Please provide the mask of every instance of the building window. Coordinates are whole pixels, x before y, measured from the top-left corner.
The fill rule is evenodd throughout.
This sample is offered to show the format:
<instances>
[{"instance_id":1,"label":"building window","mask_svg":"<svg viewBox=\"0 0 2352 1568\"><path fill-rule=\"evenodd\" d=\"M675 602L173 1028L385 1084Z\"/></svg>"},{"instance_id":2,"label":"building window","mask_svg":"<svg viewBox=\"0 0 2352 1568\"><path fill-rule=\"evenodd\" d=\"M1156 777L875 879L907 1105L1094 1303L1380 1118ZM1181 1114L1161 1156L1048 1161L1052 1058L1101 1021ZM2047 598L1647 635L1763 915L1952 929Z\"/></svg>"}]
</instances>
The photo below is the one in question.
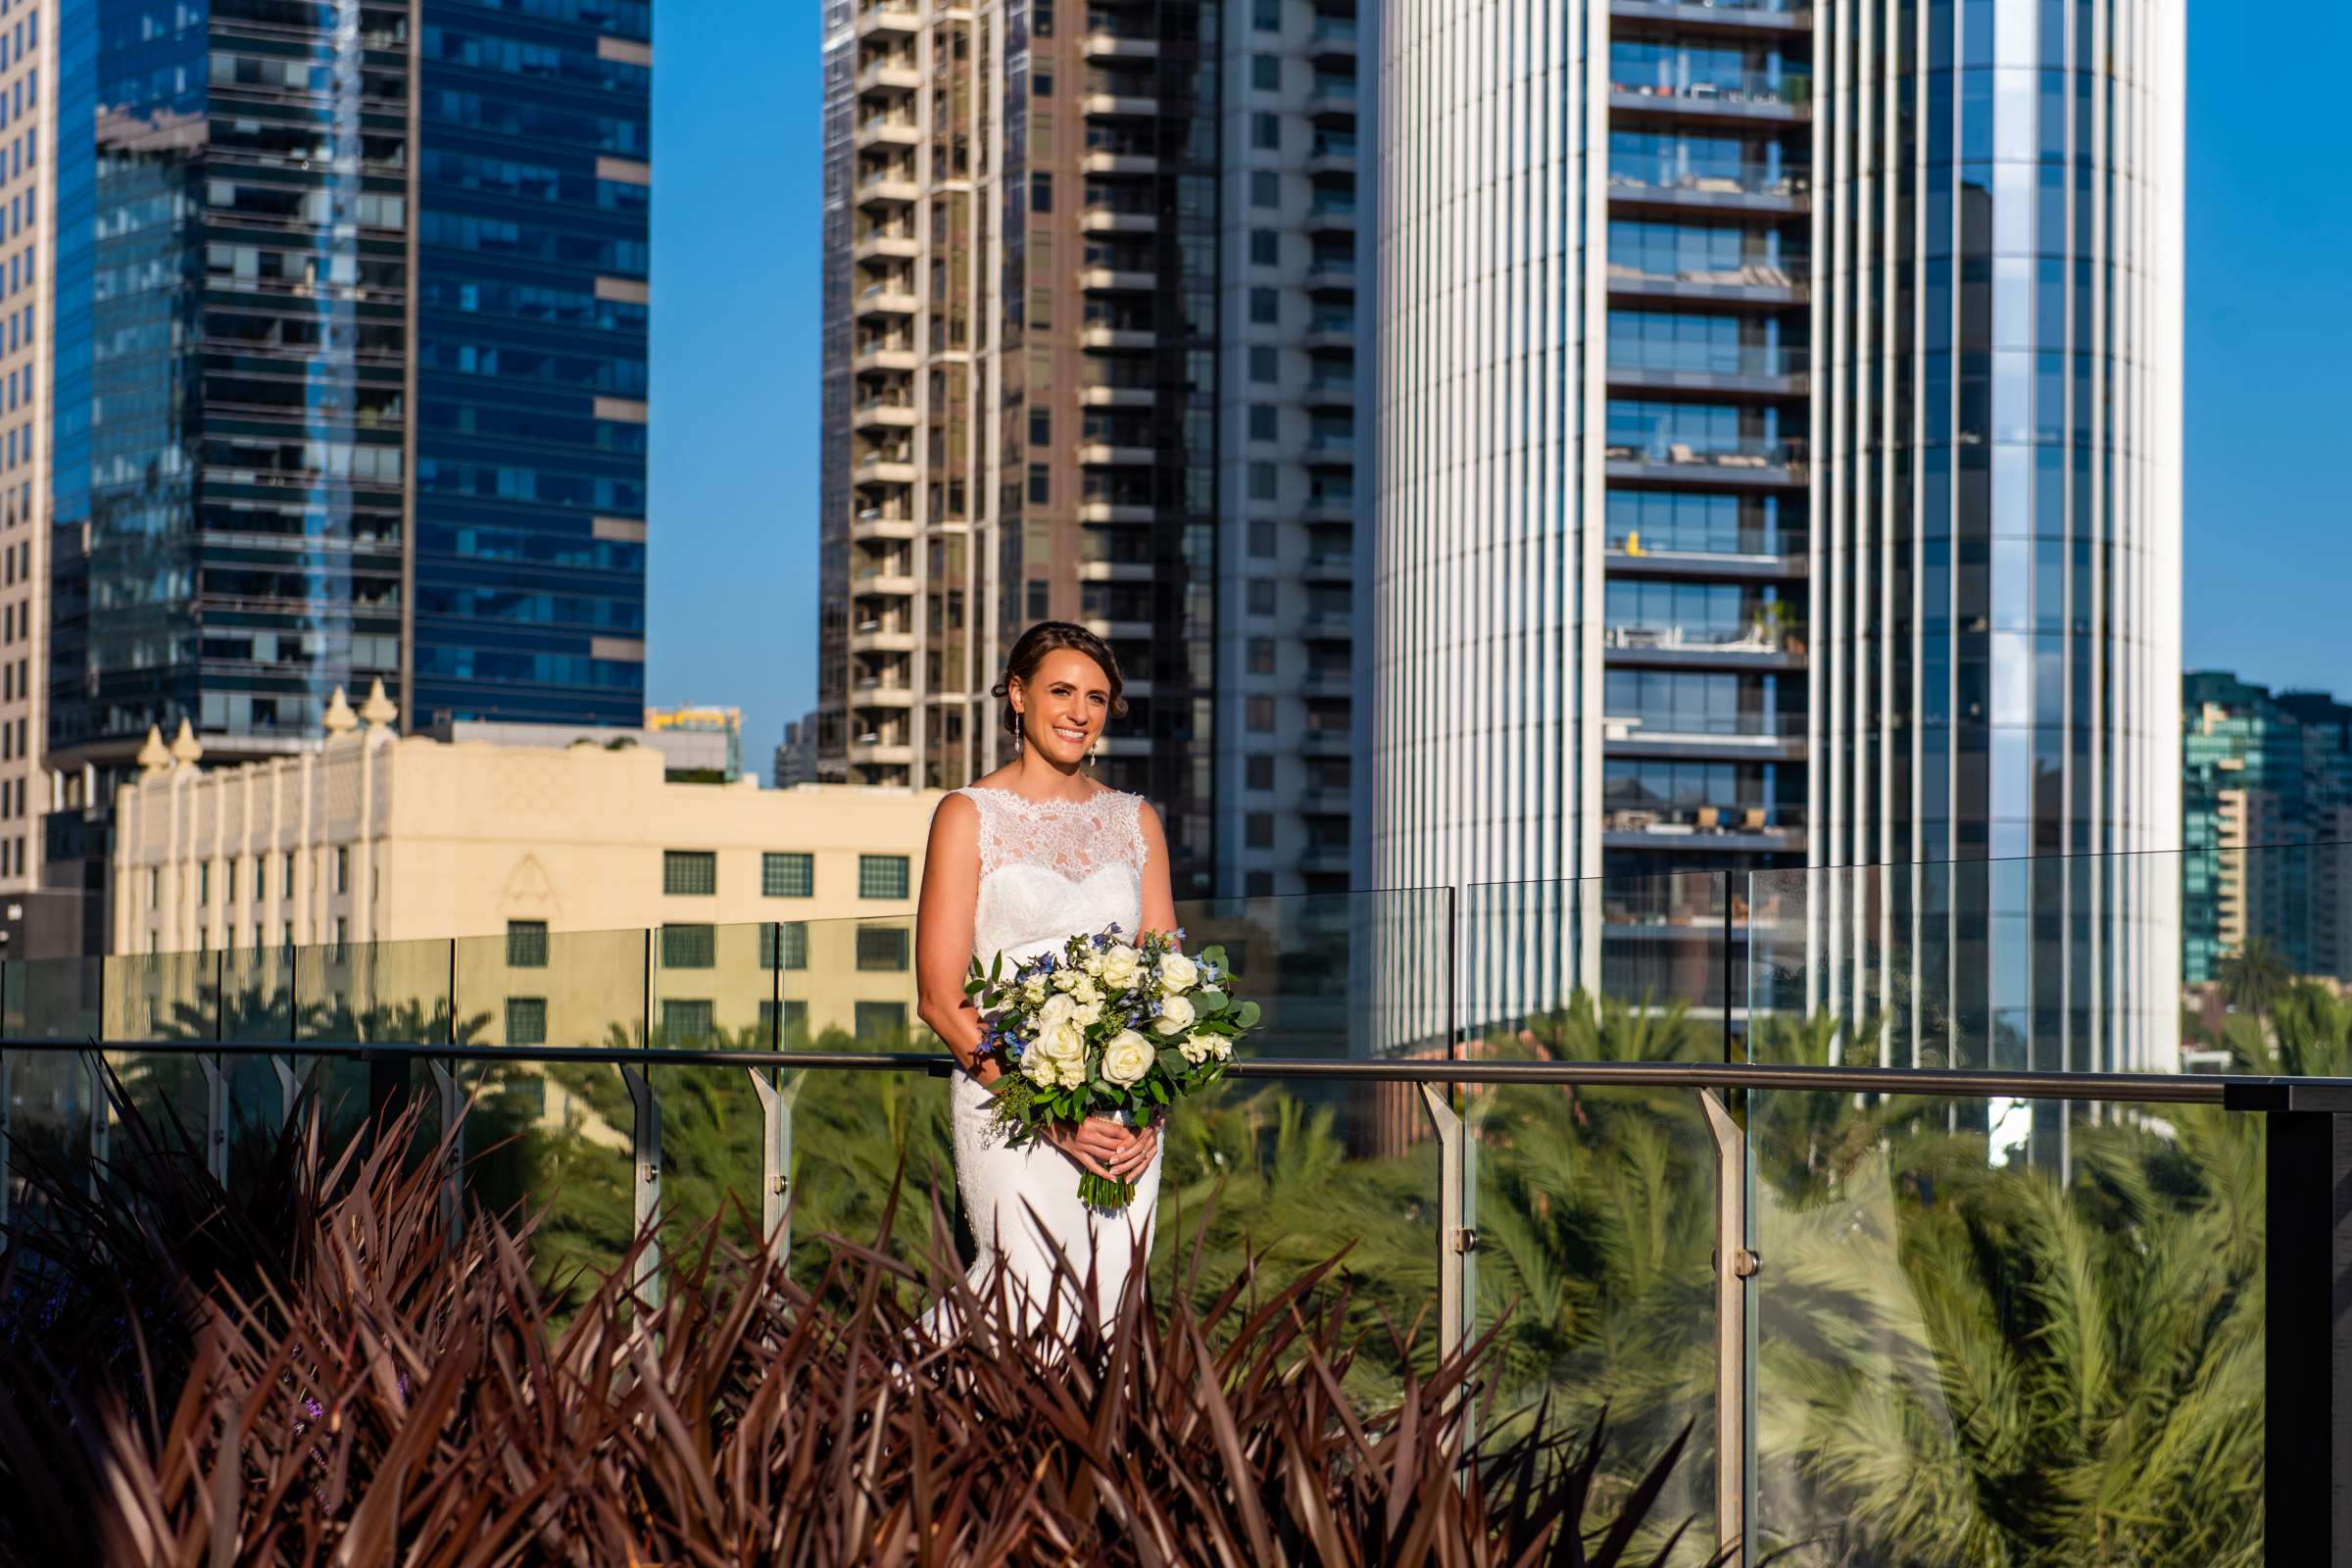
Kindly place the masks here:
<instances>
[{"instance_id":1,"label":"building window","mask_svg":"<svg viewBox=\"0 0 2352 1568\"><path fill-rule=\"evenodd\" d=\"M545 968L549 961L549 936L547 923L542 920L509 920L507 931L507 962L510 967Z\"/></svg>"},{"instance_id":2,"label":"building window","mask_svg":"<svg viewBox=\"0 0 2352 1568\"><path fill-rule=\"evenodd\" d=\"M1252 86L1259 91L1277 92L1281 90L1282 63L1280 57L1270 54L1258 53L1251 56Z\"/></svg>"},{"instance_id":3,"label":"building window","mask_svg":"<svg viewBox=\"0 0 2352 1568\"><path fill-rule=\"evenodd\" d=\"M860 855L859 859L858 896L862 899L904 900L908 897L909 875L909 858L902 855Z\"/></svg>"},{"instance_id":4,"label":"building window","mask_svg":"<svg viewBox=\"0 0 2352 1568\"><path fill-rule=\"evenodd\" d=\"M349 893L349 846L337 846L336 851L335 890L338 894Z\"/></svg>"},{"instance_id":5,"label":"building window","mask_svg":"<svg viewBox=\"0 0 2352 1568\"><path fill-rule=\"evenodd\" d=\"M1246 846L1251 849L1265 850L1273 848L1273 815L1267 812L1250 812L1246 815Z\"/></svg>"},{"instance_id":6,"label":"building window","mask_svg":"<svg viewBox=\"0 0 2352 1568\"><path fill-rule=\"evenodd\" d=\"M1260 559L1271 559L1278 554L1278 539L1275 521L1269 518L1253 518L1249 520L1248 547L1250 556Z\"/></svg>"},{"instance_id":7,"label":"building window","mask_svg":"<svg viewBox=\"0 0 2352 1568\"><path fill-rule=\"evenodd\" d=\"M1040 98L1048 98L1054 96L1054 74L1050 72L1032 70L1032 83L1034 95ZM1050 28L1036 29L1041 36L1050 31ZM1038 14L1050 18L1050 12Z\"/></svg>"},{"instance_id":8,"label":"building window","mask_svg":"<svg viewBox=\"0 0 2352 1568\"><path fill-rule=\"evenodd\" d=\"M1250 259L1251 265L1262 267L1276 267L1280 265L1279 232L1273 229L1254 228L1250 231Z\"/></svg>"},{"instance_id":9,"label":"building window","mask_svg":"<svg viewBox=\"0 0 2352 1568\"><path fill-rule=\"evenodd\" d=\"M1028 418L1028 441L1030 446L1042 449L1052 447L1052 429L1051 409L1041 406L1030 408Z\"/></svg>"},{"instance_id":10,"label":"building window","mask_svg":"<svg viewBox=\"0 0 2352 1568\"><path fill-rule=\"evenodd\" d=\"M662 965L666 968L712 968L715 962L715 927L708 924L664 924L661 930Z\"/></svg>"},{"instance_id":11,"label":"building window","mask_svg":"<svg viewBox=\"0 0 2352 1568\"><path fill-rule=\"evenodd\" d=\"M1271 615L1277 612L1277 584L1272 578L1251 578L1248 583L1247 599L1248 610L1250 614Z\"/></svg>"},{"instance_id":12,"label":"building window","mask_svg":"<svg viewBox=\"0 0 2352 1568\"><path fill-rule=\"evenodd\" d=\"M283 858L281 895L289 899L294 896L296 889L296 877L297 858L293 852L286 852Z\"/></svg>"},{"instance_id":13,"label":"building window","mask_svg":"<svg viewBox=\"0 0 2352 1568\"><path fill-rule=\"evenodd\" d=\"M886 1044L903 1039L906 1030L906 1010L904 1003L862 1002L855 1003L855 1030L858 1043L864 1045Z\"/></svg>"},{"instance_id":14,"label":"building window","mask_svg":"<svg viewBox=\"0 0 2352 1568\"><path fill-rule=\"evenodd\" d=\"M1046 579L1033 578L1025 582L1027 616L1032 622L1048 618L1050 586Z\"/></svg>"},{"instance_id":15,"label":"building window","mask_svg":"<svg viewBox=\"0 0 2352 1568\"><path fill-rule=\"evenodd\" d=\"M762 858L762 894L767 897L809 898L813 893L813 854L797 852L765 853Z\"/></svg>"},{"instance_id":16,"label":"building window","mask_svg":"<svg viewBox=\"0 0 2352 1568\"><path fill-rule=\"evenodd\" d=\"M150 909L160 908L161 866L152 866L149 871L148 886L148 905Z\"/></svg>"},{"instance_id":17,"label":"building window","mask_svg":"<svg viewBox=\"0 0 2352 1568\"><path fill-rule=\"evenodd\" d=\"M332 950L333 961L339 964L348 960L348 919L342 915L334 918Z\"/></svg>"},{"instance_id":18,"label":"building window","mask_svg":"<svg viewBox=\"0 0 2352 1568\"><path fill-rule=\"evenodd\" d=\"M665 895L708 896L715 894L715 852L665 851L663 857L663 891Z\"/></svg>"},{"instance_id":19,"label":"building window","mask_svg":"<svg viewBox=\"0 0 2352 1568\"><path fill-rule=\"evenodd\" d=\"M1249 290L1249 310L1250 321L1254 324L1278 325L1280 318L1280 291L1269 287L1253 286Z\"/></svg>"},{"instance_id":20,"label":"building window","mask_svg":"<svg viewBox=\"0 0 2352 1568\"><path fill-rule=\"evenodd\" d=\"M1030 208L1033 213L1044 215L1053 213L1053 178L1050 172L1038 172L1032 173L1030 183Z\"/></svg>"},{"instance_id":21,"label":"building window","mask_svg":"<svg viewBox=\"0 0 2352 1568\"><path fill-rule=\"evenodd\" d=\"M1281 0L1253 0L1253 25L1256 30L1267 31L1280 31L1282 24L1282 11Z\"/></svg>"},{"instance_id":22,"label":"building window","mask_svg":"<svg viewBox=\"0 0 2352 1568\"><path fill-rule=\"evenodd\" d=\"M511 997L505 1003L505 1040L508 1045L541 1045L547 1042L547 1002L544 998Z\"/></svg>"},{"instance_id":23,"label":"building window","mask_svg":"<svg viewBox=\"0 0 2352 1568\"><path fill-rule=\"evenodd\" d=\"M296 945L295 928L291 921L283 922L281 948L290 954Z\"/></svg>"},{"instance_id":24,"label":"building window","mask_svg":"<svg viewBox=\"0 0 2352 1568\"><path fill-rule=\"evenodd\" d=\"M197 901L200 906L210 906L210 862L199 862L198 873Z\"/></svg>"},{"instance_id":25,"label":"building window","mask_svg":"<svg viewBox=\"0 0 2352 1568\"><path fill-rule=\"evenodd\" d=\"M1050 505L1051 495L1050 468L1048 465L1033 463L1028 466L1027 496L1029 505L1042 507Z\"/></svg>"},{"instance_id":26,"label":"building window","mask_svg":"<svg viewBox=\"0 0 2352 1568\"><path fill-rule=\"evenodd\" d=\"M1268 733L1273 730L1275 721L1274 698L1269 695L1253 695L1246 700L1246 725L1249 731L1255 733Z\"/></svg>"},{"instance_id":27,"label":"building window","mask_svg":"<svg viewBox=\"0 0 2352 1568\"><path fill-rule=\"evenodd\" d=\"M1246 756L1246 788L1254 791L1270 791L1275 787L1275 758L1272 754L1254 753Z\"/></svg>"},{"instance_id":28,"label":"building window","mask_svg":"<svg viewBox=\"0 0 2352 1568\"><path fill-rule=\"evenodd\" d=\"M1276 647L1274 639L1267 637L1252 637L1248 640L1247 648L1248 667L1250 673L1271 675L1276 672Z\"/></svg>"},{"instance_id":29,"label":"building window","mask_svg":"<svg viewBox=\"0 0 2352 1568\"><path fill-rule=\"evenodd\" d=\"M1251 382L1274 383L1279 377L1279 360L1278 351L1273 345L1250 345L1249 352L1249 375Z\"/></svg>"},{"instance_id":30,"label":"building window","mask_svg":"<svg viewBox=\"0 0 2352 1568\"><path fill-rule=\"evenodd\" d=\"M761 931L760 965L763 969L805 970L808 966L808 945L807 926L805 922L783 922L764 926Z\"/></svg>"},{"instance_id":31,"label":"building window","mask_svg":"<svg viewBox=\"0 0 2352 1568\"><path fill-rule=\"evenodd\" d=\"M709 1040L712 1032L713 1020L712 1003L708 1000L674 999L662 1002L660 1024L662 1043L673 1046L701 1044Z\"/></svg>"},{"instance_id":32,"label":"building window","mask_svg":"<svg viewBox=\"0 0 2352 1568\"><path fill-rule=\"evenodd\" d=\"M1279 151L1281 144L1281 120L1278 115L1264 112L1254 112L1251 116L1251 144L1256 150Z\"/></svg>"},{"instance_id":33,"label":"building window","mask_svg":"<svg viewBox=\"0 0 2352 1568\"><path fill-rule=\"evenodd\" d=\"M1252 403L1249 407L1249 440L1272 443L1278 439L1278 411L1276 405Z\"/></svg>"},{"instance_id":34,"label":"building window","mask_svg":"<svg viewBox=\"0 0 2352 1568\"><path fill-rule=\"evenodd\" d=\"M782 1002L763 1001L760 1004L760 1025L763 1036L784 1046L805 1047L807 1043L807 1004L805 1000L789 999Z\"/></svg>"},{"instance_id":35,"label":"building window","mask_svg":"<svg viewBox=\"0 0 2352 1568\"><path fill-rule=\"evenodd\" d=\"M1280 179L1276 172L1269 171L1251 171L1250 178L1250 204L1255 208L1268 209L1277 208L1280 204Z\"/></svg>"},{"instance_id":36,"label":"building window","mask_svg":"<svg viewBox=\"0 0 2352 1568\"><path fill-rule=\"evenodd\" d=\"M856 967L861 971L905 972L908 967L909 934L904 926L860 926L856 932Z\"/></svg>"},{"instance_id":37,"label":"building window","mask_svg":"<svg viewBox=\"0 0 2352 1568\"><path fill-rule=\"evenodd\" d=\"M224 905L235 905L237 898L237 862L233 858L224 862Z\"/></svg>"},{"instance_id":38,"label":"building window","mask_svg":"<svg viewBox=\"0 0 2352 1568\"><path fill-rule=\"evenodd\" d=\"M1279 494L1279 471L1277 466L1269 463L1252 463L1248 466L1248 481L1249 499L1255 501L1275 501Z\"/></svg>"}]
</instances>

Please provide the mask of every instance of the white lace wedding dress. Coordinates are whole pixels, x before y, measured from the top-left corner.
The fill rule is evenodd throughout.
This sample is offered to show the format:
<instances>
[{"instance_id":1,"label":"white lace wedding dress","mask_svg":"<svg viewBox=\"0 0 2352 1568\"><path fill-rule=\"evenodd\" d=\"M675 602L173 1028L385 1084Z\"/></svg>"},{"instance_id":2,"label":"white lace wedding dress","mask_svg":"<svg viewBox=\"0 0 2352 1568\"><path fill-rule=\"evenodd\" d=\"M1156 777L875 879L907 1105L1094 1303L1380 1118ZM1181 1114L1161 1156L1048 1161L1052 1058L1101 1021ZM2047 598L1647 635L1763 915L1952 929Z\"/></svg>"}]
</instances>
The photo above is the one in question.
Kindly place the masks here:
<instances>
[{"instance_id":1,"label":"white lace wedding dress","mask_svg":"<svg viewBox=\"0 0 2352 1568\"><path fill-rule=\"evenodd\" d=\"M979 883L974 922L973 954L985 967L1002 952L1006 967L1114 923L1131 936L1140 930L1146 848L1139 796L1106 790L1078 803L1033 803L1004 790L972 787L956 792L971 800L979 814ZM1091 1210L1077 1199L1078 1167L1059 1151L1040 1143L1013 1150L990 1132L990 1090L960 1070L953 1076L954 1152L957 1180L978 1252L967 1278L976 1290L990 1291L1001 1267L1016 1298L1041 1306L1052 1298L1056 1250L1081 1283L1092 1269L1101 1319L1113 1313L1131 1268L1147 1256L1161 1173L1158 1156L1136 1181L1136 1198L1125 1211ZM1057 1315L1071 1322L1075 1304L1066 1282Z\"/></svg>"}]
</instances>

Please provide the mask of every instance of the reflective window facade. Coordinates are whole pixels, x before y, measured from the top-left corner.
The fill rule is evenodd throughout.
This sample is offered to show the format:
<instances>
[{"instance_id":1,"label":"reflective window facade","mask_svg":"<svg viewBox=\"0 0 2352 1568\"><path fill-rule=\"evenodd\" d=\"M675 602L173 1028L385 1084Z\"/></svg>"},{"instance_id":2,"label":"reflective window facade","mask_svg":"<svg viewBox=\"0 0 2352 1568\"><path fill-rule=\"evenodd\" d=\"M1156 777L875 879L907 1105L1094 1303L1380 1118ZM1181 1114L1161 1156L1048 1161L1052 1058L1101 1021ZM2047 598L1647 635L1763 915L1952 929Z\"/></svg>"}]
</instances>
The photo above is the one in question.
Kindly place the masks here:
<instances>
[{"instance_id":1,"label":"reflective window facade","mask_svg":"<svg viewBox=\"0 0 2352 1568\"><path fill-rule=\"evenodd\" d=\"M650 6L623 0L523 5L512 0L429 0L421 6L418 280L416 318L417 451L412 714L418 724L446 718L636 724L643 710L651 79Z\"/></svg>"},{"instance_id":2,"label":"reflective window facade","mask_svg":"<svg viewBox=\"0 0 2352 1568\"><path fill-rule=\"evenodd\" d=\"M98 0L62 9L59 66L53 589L48 746L53 763L123 761L151 724L171 728L182 715L240 753L289 749L315 737L331 688L397 679L400 658L406 388L408 18L403 7L303 7L226 0L205 7Z\"/></svg>"}]
</instances>

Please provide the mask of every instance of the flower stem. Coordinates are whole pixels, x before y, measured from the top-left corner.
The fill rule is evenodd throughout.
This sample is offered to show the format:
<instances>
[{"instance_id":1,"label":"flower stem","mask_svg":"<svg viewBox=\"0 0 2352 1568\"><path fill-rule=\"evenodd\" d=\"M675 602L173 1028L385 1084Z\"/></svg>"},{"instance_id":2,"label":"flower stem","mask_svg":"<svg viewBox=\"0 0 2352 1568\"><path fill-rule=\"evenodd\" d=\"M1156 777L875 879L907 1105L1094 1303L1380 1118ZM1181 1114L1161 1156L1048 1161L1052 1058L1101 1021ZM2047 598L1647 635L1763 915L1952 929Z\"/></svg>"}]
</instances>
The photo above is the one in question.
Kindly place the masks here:
<instances>
[{"instance_id":1,"label":"flower stem","mask_svg":"<svg viewBox=\"0 0 2352 1568\"><path fill-rule=\"evenodd\" d=\"M1116 1210L1126 1209L1132 1202L1137 1189L1132 1181L1101 1177L1091 1172L1081 1172L1079 1179L1078 1194L1084 1203L1093 1208Z\"/></svg>"}]
</instances>

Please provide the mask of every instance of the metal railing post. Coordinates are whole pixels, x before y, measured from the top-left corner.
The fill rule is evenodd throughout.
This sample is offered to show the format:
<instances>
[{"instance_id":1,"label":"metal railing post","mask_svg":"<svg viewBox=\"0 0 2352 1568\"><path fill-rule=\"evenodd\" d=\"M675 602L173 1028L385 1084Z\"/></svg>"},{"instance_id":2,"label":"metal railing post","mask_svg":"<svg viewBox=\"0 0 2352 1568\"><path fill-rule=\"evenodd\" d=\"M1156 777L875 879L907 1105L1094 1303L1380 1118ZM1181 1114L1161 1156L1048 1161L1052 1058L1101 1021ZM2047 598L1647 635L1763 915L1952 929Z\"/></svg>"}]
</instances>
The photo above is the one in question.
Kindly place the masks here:
<instances>
[{"instance_id":1,"label":"metal railing post","mask_svg":"<svg viewBox=\"0 0 2352 1568\"><path fill-rule=\"evenodd\" d=\"M89 1119L88 1128L89 1161L87 1190L92 1199L99 1196L99 1171L108 1163L111 1121L111 1105L107 1092L108 1079L102 1052L88 1050L79 1053L89 1085Z\"/></svg>"},{"instance_id":2,"label":"metal railing post","mask_svg":"<svg viewBox=\"0 0 2352 1568\"><path fill-rule=\"evenodd\" d=\"M1466 1350L1475 1335L1476 1286L1476 1251L1474 1157L1466 1124L1455 1103L1453 1086L1426 1083L1418 1086L1440 1142L1439 1307L1440 1353L1452 1356ZM1471 1415L1464 1410L1461 1438L1465 1447L1472 1440Z\"/></svg>"},{"instance_id":3,"label":"metal railing post","mask_svg":"<svg viewBox=\"0 0 2352 1568\"><path fill-rule=\"evenodd\" d=\"M1713 1261L1716 1286L1716 1533L1718 1549L1732 1554L1723 1560L1742 1566L1754 1562L1751 1533L1755 1496L1753 1453L1756 1325L1752 1306L1753 1281L1762 1264L1752 1249L1748 1196L1747 1134L1714 1090L1701 1090L1697 1096L1715 1146L1717 1182Z\"/></svg>"},{"instance_id":4,"label":"metal railing post","mask_svg":"<svg viewBox=\"0 0 2352 1568\"><path fill-rule=\"evenodd\" d=\"M790 1250L789 1203L793 1150L793 1109L803 1079L795 1072L786 1083L783 1069L754 1067L747 1070L761 1107L762 1125L761 1145L760 1220L762 1237L782 1254Z\"/></svg>"},{"instance_id":5,"label":"metal railing post","mask_svg":"<svg viewBox=\"0 0 2352 1568\"><path fill-rule=\"evenodd\" d=\"M443 1165L441 1203L448 1249L454 1250L465 1221L462 1177L464 1161L464 1100L452 1067L437 1060L429 1063L441 1115L441 1154Z\"/></svg>"},{"instance_id":6,"label":"metal railing post","mask_svg":"<svg viewBox=\"0 0 2352 1568\"><path fill-rule=\"evenodd\" d=\"M199 1059L206 1083L205 1133L205 1156L208 1169L224 1188L227 1182L228 1133L228 1085L224 1056L217 1054ZM225 1022L227 1000L225 971L227 952L225 945L215 956L216 976L215 1044L226 1039Z\"/></svg>"},{"instance_id":7,"label":"metal railing post","mask_svg":"<svg viewBox=\"0 0 2352 1568\"><path fill-rule=\"evenodd\" d=\"M2352 1086L2274 1080L2231 1082L2225 1091L2226 1107L2266 1113L2265 1361L2264 1561L2274 1565L2352 1562Z\"/></svg>"},{"instance_id":8,"label":"metal railing post","mask_svg":"<svg viewBox=\"0 0 2352 1568\"><path fill-rule=\"evenodd\" d=\"M632 1281L633 1288L648 1305L659 1305L661 1295L659 1243L652 1230L661 1210L661 1170L662 1156L660 1107L645 1069L625 1063L616 1064L632 1101L632 1215L636 1236L644 1240Z\"/></svg>"}]
</instances>

